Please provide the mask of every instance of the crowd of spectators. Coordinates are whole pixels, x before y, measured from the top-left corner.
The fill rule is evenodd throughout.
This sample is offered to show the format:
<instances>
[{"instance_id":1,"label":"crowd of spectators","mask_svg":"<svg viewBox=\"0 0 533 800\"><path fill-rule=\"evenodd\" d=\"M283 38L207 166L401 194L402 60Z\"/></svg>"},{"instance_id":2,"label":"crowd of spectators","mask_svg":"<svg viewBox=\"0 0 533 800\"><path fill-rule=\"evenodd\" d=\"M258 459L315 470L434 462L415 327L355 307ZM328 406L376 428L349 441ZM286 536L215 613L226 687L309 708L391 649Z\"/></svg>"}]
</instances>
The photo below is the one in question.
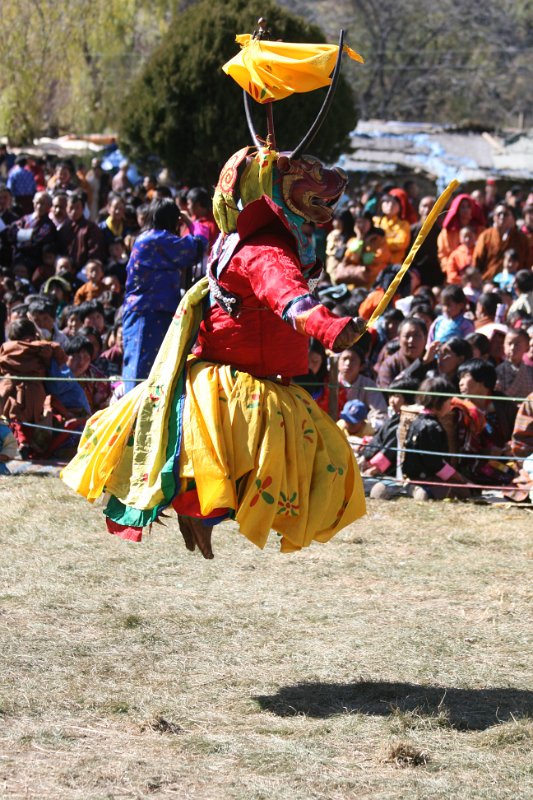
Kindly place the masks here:
<instances>
[{"instance_id":1,"label":"crowd of spectators","mask_svg":"<svg viewBox=\"0 0 533 800\"><path fill-rule=\"evenodd\" d=\"M309 343L309 374L297 378L345 430L356 448L364 476L375 478L374 496L388 496L386 477L406 476L419 499L472 495L478 485L507 485L517 478L533 448L533 196L515 186L502 197L494 180L480 189L458 194L425 240L386 314L355 346L335 357L314 340ZM88 168L68 160L13 158L4 147L0 153L0 411L0 470L15 446L24 459L69 455L88 416L113 402L147 374L183 289L205 272L206 257L218 234L205 188L173 186L167 177L147 176L135 186L129 180L127 162L112 177L95 158ZM432 195L417 197L417 183L411 180L401 186L370 184L346 196L329 229L308 228L326 268L317 290L322 302L339 314L370 318L436 201Z\"/></svg>"}]
</instances>

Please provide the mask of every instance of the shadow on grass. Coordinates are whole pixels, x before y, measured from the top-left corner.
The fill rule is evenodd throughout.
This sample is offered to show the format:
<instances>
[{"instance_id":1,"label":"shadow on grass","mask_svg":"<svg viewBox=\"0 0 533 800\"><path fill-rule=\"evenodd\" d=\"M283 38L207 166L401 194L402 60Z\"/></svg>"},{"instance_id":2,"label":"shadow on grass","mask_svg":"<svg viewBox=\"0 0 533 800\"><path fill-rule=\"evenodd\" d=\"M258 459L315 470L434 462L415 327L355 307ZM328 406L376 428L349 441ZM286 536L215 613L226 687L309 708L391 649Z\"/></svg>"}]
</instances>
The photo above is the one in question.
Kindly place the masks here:
<instances>
[{"instance_id":1,"label":"shadow on grass","mask_svg":"<svg viewBox=\"0 0 533 800\"><path fill-rule=\"evenodd\" d=\"M302 715L318 718L325 718L346 713L357 713L372 716L390 716L399 712L407 713L414 712L423 717L445 717L449 726L459 730L484 730L492 726L515 719L533 716L533 691L512 688L462 689L404 683L378 682L330 683L310 682L281 687L275 695L254 697L262 709L283 717Z\"/></svg>"}]
</instances>

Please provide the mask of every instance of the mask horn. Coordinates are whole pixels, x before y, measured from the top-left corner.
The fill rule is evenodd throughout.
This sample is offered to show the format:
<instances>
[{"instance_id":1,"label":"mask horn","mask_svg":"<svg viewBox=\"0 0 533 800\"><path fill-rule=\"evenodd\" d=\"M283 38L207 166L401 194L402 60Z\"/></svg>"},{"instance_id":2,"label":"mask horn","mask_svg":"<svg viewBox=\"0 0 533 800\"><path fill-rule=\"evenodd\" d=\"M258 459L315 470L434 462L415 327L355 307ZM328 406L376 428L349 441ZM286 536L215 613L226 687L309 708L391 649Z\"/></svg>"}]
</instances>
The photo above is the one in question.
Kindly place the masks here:
<instances>
[{"instance_id":1,"label":"mask horn","mask_svg":"<svg viewBox=\"0 0 533 800\"><path fill-rule=\"evenodd\" d=\"M261 142L255 130L251 112L248 93L243 89L243 99L246 118L247 123L250 134L255 145L259 148L262 146Z\"/></svg>"},{"instance_id":2,"label":"mask horn","mask_svg":"<svg viewBox=\"0 0 533 800\"><path fill-rule=\"evenodd\" d=\"M313 124L303 139L292 152L288 158L295 159L301 156L303 151L314 139L325 119L328 113L336 91L340 74L341 61L343 52L344 30L340 30L339 47L337 59L328 91L321 108Z\"/></svg>"}]
</instances>

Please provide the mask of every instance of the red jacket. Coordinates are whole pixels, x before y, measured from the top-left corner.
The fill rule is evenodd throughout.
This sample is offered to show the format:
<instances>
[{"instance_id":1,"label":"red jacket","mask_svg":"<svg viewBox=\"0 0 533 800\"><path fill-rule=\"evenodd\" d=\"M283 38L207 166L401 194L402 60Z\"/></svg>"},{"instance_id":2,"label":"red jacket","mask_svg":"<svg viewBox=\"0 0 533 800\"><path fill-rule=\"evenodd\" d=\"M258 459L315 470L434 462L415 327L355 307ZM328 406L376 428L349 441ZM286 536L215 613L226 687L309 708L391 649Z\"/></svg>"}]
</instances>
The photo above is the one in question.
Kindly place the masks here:
<instances>
[{"instance_id":1,"label":"red jacket","mask_svg":"<svg viewBox=\"0 0 533 800\"><path fill-rule=\"evenodd\" d=\"M336 338L352 318L338 318L311 296L307 282L302 273L295 240L287 228L278 208L269 198L264 197L250 204L239 216L238 229L240 241L227 266L218 278L219 286L241 299L239 316L231 316L216 303L212 305L201 324L197 343L193 351L198 356L215 362L228 364L259 377L280 375L285 378L308 373L308 337L312 336L320 340L325 347L331 348Z\"/></svg>"}]
</instances>

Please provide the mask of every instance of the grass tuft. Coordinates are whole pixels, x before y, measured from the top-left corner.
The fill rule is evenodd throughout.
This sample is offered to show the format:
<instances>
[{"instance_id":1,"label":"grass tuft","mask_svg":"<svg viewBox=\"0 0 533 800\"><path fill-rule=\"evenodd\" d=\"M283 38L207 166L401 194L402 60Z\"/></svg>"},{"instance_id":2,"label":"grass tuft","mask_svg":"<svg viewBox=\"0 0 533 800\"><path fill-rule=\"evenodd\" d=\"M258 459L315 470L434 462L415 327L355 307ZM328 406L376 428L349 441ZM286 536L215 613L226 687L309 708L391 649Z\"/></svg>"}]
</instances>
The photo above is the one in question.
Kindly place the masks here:
<instances>
[{"instance_id":1,"label":"grass tuft","mask_svg":"<svg viewBox=\"0 0 533 800\"><path fill-rule=\"evenodd\" d=\"M410 767L425 766L429 760L429 755L426 751L414 746L407 742L401 741L392 745L384 758L384 763L391 763L399 767Z\"/></svg>"}]
</instances>

